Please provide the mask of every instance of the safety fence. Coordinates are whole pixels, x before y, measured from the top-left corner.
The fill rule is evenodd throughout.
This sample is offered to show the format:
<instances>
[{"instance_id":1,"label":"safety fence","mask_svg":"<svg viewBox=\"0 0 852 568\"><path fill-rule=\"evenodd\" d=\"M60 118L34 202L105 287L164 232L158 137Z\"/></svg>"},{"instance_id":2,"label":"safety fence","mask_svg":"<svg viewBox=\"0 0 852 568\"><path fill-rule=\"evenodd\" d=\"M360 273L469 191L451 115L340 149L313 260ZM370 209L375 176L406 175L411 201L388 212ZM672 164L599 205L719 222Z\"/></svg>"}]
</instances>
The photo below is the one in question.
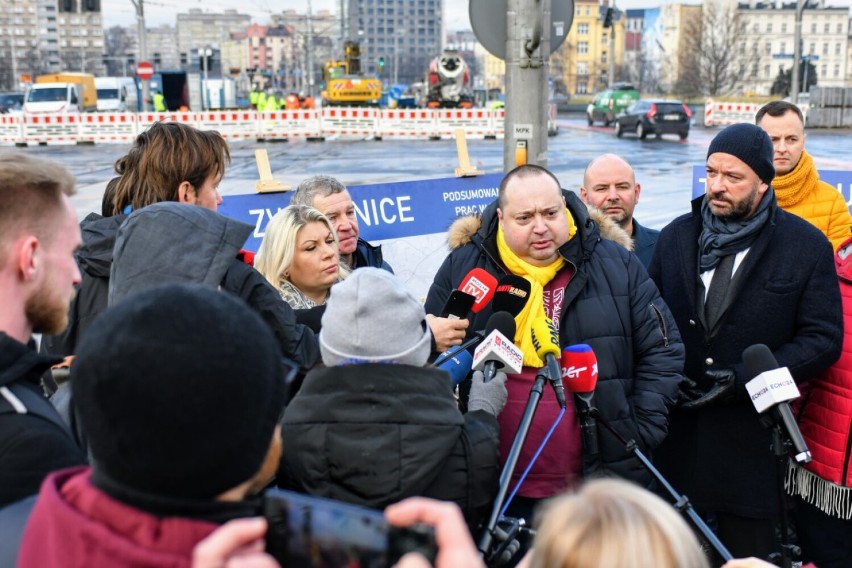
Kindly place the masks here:
<instances>
[{"instance_id":1,"label":"safety fence","mask_svg":"<svg viewBox=\"0 0 852 568\"><path fill-rule=\"evenodd\" d=\"M756 112L766 103L740 102L724 102L707 99L705 103L704 118L704 126L725 126L737 123L754 123ZM809 108L809 104L800 104L798 105L807 119Z\"/></svg>"},{"instance_id":2,"label":"safety fence","mask_svg":"<svg viewBox=\"0 0 852 568\"><path fill-rule=\"evenodd\" d=\"M18 144L128 143L156 122L179 122L201 129L219 131L226 140L255 139L259 141L292 140L323 140L328 138L361 139L449 139L461 128L469 139L503 138L505 112L501 109L386 109L339 107L328 107L315 110L286 110L263 112L240 110L192 112L171 112L52 114L0 114L0 144Z\"/></svg>"}]
</instances>

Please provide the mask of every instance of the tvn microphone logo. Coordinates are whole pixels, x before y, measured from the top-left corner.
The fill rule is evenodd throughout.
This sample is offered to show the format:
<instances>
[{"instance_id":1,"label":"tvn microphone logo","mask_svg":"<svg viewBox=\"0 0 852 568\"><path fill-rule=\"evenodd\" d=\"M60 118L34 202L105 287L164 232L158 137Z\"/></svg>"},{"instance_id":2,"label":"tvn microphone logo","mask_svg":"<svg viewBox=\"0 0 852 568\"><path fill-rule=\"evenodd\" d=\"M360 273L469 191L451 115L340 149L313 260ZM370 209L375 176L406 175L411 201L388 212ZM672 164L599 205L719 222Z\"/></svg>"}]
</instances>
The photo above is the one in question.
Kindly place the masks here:
<instances>
[{"instance_id":1,"label":"tvn microphone logo","mask_svg":"<svg viewBox=\"0 0 852 568\"><path fill-rule=\"evenodd\" d=\"M471 277L466 283L464 287L461 291L475 297L476 304L480 304L484 300L488 293L488 286L475 277Z\"/></svg>"}]
</instances>

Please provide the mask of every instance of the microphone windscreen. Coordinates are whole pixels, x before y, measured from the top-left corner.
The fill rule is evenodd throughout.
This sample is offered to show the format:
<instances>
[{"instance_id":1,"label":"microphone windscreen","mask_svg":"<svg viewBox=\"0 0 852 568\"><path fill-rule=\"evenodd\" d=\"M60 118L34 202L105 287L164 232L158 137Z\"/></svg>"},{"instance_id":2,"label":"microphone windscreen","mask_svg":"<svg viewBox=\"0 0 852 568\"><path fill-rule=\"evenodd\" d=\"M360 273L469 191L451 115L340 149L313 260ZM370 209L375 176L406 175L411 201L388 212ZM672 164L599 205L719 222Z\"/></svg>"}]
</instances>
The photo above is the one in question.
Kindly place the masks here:
<instances>
[{"instance_id":1,"label":"microphone windscreen","mask_svg":"<svg viewBox=\"0 0 852 568\"><path fill-rule=\"evenodd\" d=\"M495 312L507 312L513 317L517 316L523 309L528 299L531 289L531 285L529 281L522 277L513 274L509 274L502 277L497 284L493 302L493 308Z\"/></svg>"},{"instance_id":2,"label":"microphone windscreen","mask_svg":"<svg viewBox=\"0 0 852 568\"><path fill-rule=\"evenodd\" d=\"M472 367L472 354L467 350L463 350L437 367L448 372L451 378L453 386L460 384L469 374Z\"/></svg>"},{"instance_id":3,"label":"microphone windscreen","mask_svg":"<svg viewBox=\"0 0 852 568\"><path fill-rule=\"evenodd\" d=\"M485 270L478 267L471 270L462 281L458 289L475 297L475 301L472 308L473 313L477 313L490 303L494 296L497 286L497 279Z\"/></svg>"},{"instance_id":4,"label":"microphone windscreen","mask_svg":"<svg viewBox=\"0 0 852 568\"><path fill-rule=\"evenodd\" d=\"M533 322L532 331L532 339L533 345L539 358L544 359L547 354L551 354L557 357L560 355L559 344L559 340L552 323L549 318L539 318Z\"/></svg>"},{"instance_id":5,"label":"microphone windscreen","mask_svg":"<svg viewBox=\"0 0 852 568\"><path fill-rule=\"evenodd\" d=\"M485 333L486 338L493 330L497 330L507 338L508 340L513 342L516 330L516 323L512 315L504 311L497 311L490 316L486 324Z\"/></svg>"},{"instance_id":6,"label":"microphone windscreen","mask_svg":"<svg viewBox=\"0 0 852 568\"><path fill-rule=\"evenodd\" d=\"M565 388L570 392L577 393L589 393L594 391L598 375L598 369L596 355L588 344L579 344L567 347L562 351L561 366L561 372Z\"/></svg>"},{"instance_id":7,"label":"microphone windscreen","mask_svg":"<svg viewBox=\"0 0 852 568\"><path fill-rule=\"evenodd\" d=\"M747 376L750 380L764 372L779 368L777 361L769 348L764 344L755 344L745 349L743 353L743 362Z\"/></svg>"}]
</instances>

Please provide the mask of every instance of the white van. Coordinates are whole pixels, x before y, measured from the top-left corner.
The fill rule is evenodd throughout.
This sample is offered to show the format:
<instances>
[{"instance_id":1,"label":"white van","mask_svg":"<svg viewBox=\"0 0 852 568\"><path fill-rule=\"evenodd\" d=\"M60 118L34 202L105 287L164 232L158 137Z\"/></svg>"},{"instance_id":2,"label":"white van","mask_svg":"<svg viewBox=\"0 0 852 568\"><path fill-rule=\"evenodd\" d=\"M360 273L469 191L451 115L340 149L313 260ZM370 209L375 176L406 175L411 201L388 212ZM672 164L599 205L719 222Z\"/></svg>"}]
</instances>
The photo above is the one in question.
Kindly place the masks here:
<instances>
[{"instance_id":1,"label":"white van","mask_svg":"<svg viewBox=\"0 0 852 568\"><path fill-rule=\"evenodd\" d=\"M81 85L73 83L36 83L29 88L26 94L24 102L24 112L29 113L71 113L84 111Z\"/></svg>"},{"instance_id":2,"label":"white van","mask_svg":"<svg viewBox=\"0 0 852 568\"><path fill-rule=\"evenodd\" d=\"M97 110L100 112L123 112L127 111L136 112L139 110L139 101L137 87L134 79L129 77L104 77L100 78L95 78L95 85L97 93Z\"/></svg>"}]
</instances>

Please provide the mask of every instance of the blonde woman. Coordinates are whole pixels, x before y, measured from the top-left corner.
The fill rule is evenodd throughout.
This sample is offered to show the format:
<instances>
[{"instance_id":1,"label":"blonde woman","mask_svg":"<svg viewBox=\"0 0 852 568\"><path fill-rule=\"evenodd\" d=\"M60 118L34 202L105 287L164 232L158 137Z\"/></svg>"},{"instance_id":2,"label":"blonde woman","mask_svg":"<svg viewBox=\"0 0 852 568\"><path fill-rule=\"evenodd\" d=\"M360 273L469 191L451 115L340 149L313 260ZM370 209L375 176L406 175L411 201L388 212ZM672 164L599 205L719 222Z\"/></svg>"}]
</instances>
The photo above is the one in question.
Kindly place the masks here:
<instances>
[{"instance_id":1,"label":"blonde woman","mask_svg":"<svg viewBox=\"0 0 852 568\"><path fill-rule=\"evenodd\" d=\"M300 205L291 205L277 213L270 221L255 260L255 268L278 289L282 297L294 310L304 310L324 305L334 284L347 276L349 271L340 263L339 246L335 232L329 220L319 211L311 207Z\"/></svg>"},{"instance_id":2,"label":"blonde woman","mask_svg":"<svg viewBox=\"0 0 852 568\"><path fill-rule=\"evenodd\" d=\"M709 563L690 528L673 507L655 495L634 484L618 479L589 480L577 493L556 497L548 503L539 522L529 568L709 568Z\"/></svg>"}]
</instances>

